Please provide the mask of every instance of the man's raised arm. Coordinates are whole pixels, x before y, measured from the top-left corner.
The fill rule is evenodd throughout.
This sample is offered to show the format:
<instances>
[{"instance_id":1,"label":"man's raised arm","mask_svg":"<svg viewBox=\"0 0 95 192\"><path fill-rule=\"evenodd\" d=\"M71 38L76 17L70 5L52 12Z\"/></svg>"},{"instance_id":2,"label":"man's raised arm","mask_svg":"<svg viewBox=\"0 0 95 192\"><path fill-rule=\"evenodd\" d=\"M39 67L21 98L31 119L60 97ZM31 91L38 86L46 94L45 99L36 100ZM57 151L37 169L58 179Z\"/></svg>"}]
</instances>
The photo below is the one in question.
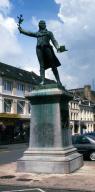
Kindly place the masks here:
<instances>
[{"instance_id":1,"label":"man's raised arm","mask_svg":"<svg viewBox=\"0 0 95 192\"><path fill-rule=\"evenodd\" d=\"M19 32L25 35L33 37L37 37L37 33L27 31L23 29L19 26L18 28Z\"/></svg>"}]
</instances>

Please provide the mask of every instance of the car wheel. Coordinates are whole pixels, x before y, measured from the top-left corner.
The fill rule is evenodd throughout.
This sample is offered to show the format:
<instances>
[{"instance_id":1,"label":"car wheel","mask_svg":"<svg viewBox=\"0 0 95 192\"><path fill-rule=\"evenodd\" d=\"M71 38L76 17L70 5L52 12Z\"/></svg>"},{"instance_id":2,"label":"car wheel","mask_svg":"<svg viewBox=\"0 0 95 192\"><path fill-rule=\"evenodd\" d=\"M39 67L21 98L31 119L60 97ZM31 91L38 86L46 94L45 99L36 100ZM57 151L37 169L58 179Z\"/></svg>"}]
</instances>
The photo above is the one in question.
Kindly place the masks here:
<instances>
[{"instance_id":1,"label":"car wheel","mask_svg":"<svg viewBox=\"0 0 95 192\"><path fill-rule=\"evenodd\" d=\"M95 161L95 152L92 152L90 155L90 160Z\"/></svg>"}]
</instances>

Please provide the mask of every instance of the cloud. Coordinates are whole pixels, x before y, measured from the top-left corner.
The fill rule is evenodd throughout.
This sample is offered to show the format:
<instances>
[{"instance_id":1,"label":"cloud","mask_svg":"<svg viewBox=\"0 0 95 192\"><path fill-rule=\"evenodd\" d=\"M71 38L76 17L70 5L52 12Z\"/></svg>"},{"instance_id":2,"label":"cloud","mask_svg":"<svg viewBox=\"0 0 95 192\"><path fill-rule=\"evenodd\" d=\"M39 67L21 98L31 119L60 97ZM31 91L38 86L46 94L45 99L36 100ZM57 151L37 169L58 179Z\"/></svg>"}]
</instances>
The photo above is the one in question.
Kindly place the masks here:
<instances>
[{"instance_id":1,"label":"cloud","mask_svg":"<svg viewBox=\"0 0 95 192\"><path fill-rule=\"evenodd\" d=\"M38 28L38 22L39 22L37 18L33 16L31 21L32 25L34 28Z\"/></svg>"},{"instance_id":2,"label":"cloud","mask_svg":"<svg viewBox=\"0 0 95 192\"><path fill-rule=\"evenodd\" d=\"M9 0L0 0L0 10L3 9L7 8L8 9L9 9L11 5Z\"/></svg>"},{"instance_id":3,"label":"cloud","mask_svg":"<svg viewBox=\"0 0 95 192\"><path fill-rule=\"evenodd\" d=\"M9 0L0 0L0 12L2 12L4 14L8 14L11 8L11 4Z\"/></svg>"},{"instance_id":4,"label":"cloud","mask_svg":"<svg viewBox=\"0 0 95 192\"><path fill-rule=\"evenodd\" d=\"M59 5L58 19L54 20L47 19L47 29L53 31L55 37L58 41L60 45L64 44L69 51L64 53L58 54L55 49L56 54L61 63L61 65L58 69L62 83L68 88L72 88L84 86L84 84L90 84L95 77L95 64L94 66L95 58L95 26L94 22L95 14L95 0L54 0L55 3ZM31 44L29 38L25 41L29 41L29 43L23 44L24 41L20 42L17 30L16 20L8 15L12 9L13 5L11 0L0 0L0 41L2 45L2 49L0 49L0 60L6 63L18 66L23 66L24 69L31 70L35 72L39 73L38 61L36 56L35 49L36 40L33 40ZM32 28L35 32L38 28L38 24L39 18L32 17ZM55 79L53 74L52 74L51 70L46 70L46 77L51 77L49 78Z\"/></svg>"},{"instance_id":5,"label":"cloud","mask_svg":"<svg viewBox=\"0 0 95 192\"><path fill-rule=\"evenodd\" d=\"M15 33L17 29L17 25L14 19L10 17L4 18L1 14L0 17L0 22L1 26L7 30L11 35L15 34Z\"/></svg>"},{"instance_id":6,"label":"cloud","mask_svg":"<svg viewBox=\"0 0 95 192\"><path fill-rule=\"evenodd\" d=\"M63 55L62 54L58 56L62 64L63 63L65 68L61 67L61 71L59 68L60 73L62 73L62 69L66 71L67 77L69 76L72 77L72 81L71 86L75 88L76 84L75 78L76 80L77 78L78 86L82 86L87 83L91 83L93 78L95 78L95 75L93 71L95 71L95 64L94 66L95 58L95 43L94 45L95 39L95 26L94 22L95 14L95 0L55 0L55 4L59 4L59 10L58 14L59 20L53 21L52 20L49 27L54 31L54 32L59 42L60 43L64 43L69 51ZM69 86L71 80L67 78L67 83L69 88ZM65 75L62 79L63 83L64 83L66 77Z\"/></svg>"},{"instance_id":7,"label":"cloud","mask_svg":"<svg viewBox=\"0 0 95 192\"><path fill-rule=\"evenodd\" d=\"M22 50L20 45L17 39L17 26L16 22L13 18L8 16L8 12L10 12L10 7L11 9L12 5L9 0L0 0L0 42L2 46L2 48L0 50L0 61L4 61L4 59L6 63L7 62L7 58L11 56L9 55L13 56L21 54Z\"/></svg>"}]
</instances>

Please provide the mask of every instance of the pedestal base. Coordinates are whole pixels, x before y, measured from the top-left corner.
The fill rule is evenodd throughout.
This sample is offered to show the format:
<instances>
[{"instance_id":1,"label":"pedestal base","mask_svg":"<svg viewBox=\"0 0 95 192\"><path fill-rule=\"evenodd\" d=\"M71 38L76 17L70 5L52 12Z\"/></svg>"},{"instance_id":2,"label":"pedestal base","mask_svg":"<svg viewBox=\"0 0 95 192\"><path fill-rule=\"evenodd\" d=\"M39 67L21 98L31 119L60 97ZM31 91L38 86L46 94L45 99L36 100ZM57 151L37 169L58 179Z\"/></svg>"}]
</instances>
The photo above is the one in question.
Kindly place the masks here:
<instances>
[{"instance_id":1,"label":"pedestal base","mask_svg":"<svg viewBox=\"0 0 95 192\"><path fill-rule=\"evenodd\" d=\"M30 134L29 148L26 152L25 150L23 157L17 162L17 171L20 172L27 172L38 173L65 174L70 173L78 169L83 165L83 161L82 157L72 145L72 140L71 131L69 127L69 114L68 103L72 98L72 96L66 91L64 89L54 85L46 85L41 87L36 87L32 92L28 94L27 99L29 99L31 104L31 113Z\"/></svg>"},{"instance_id":2,"label":"pedestal base","mask_svg":"<svg viewBox=\"0 0 95 192\"><path fill-rule=\"evenodd\" d=\"M74 147L72 146L70 146L63 149L58 148L54 149L48 149L46 148L41 150L37 149L28 149L28 150L24 152L24 154L22 158L18 160L17 165L17 171L20 172L40 173L63 174L67 174L72 172L80 168L83 164L83 162L82 155L78 153Z\"/></svg>"}]
</instances>

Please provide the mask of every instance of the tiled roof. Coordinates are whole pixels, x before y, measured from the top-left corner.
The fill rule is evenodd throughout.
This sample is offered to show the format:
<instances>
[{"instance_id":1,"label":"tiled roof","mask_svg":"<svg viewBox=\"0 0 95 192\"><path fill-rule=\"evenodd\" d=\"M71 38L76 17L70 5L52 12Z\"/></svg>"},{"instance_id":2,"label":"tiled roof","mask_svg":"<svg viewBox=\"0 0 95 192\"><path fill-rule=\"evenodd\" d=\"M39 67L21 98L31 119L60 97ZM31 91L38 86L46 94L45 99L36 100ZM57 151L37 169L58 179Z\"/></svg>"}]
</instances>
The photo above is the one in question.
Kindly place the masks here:
<instances>
[{"instance_id":1,"label":"tiled roof","mask_svg":"<svg viewBox=\"0 0 95 192\"><path fill-rule=\"evenodd\" d=\"M0 76L4 76L4 77L12 79L21 81L29 83L36 85L37 85L39 84L41 80L40 76L39 76L33 72L30 72L16 67L3 63L0 62ZM45 83L54 83L54 81L48 79L44 80L47 82Z\"/></svg>"}]
</instances>

